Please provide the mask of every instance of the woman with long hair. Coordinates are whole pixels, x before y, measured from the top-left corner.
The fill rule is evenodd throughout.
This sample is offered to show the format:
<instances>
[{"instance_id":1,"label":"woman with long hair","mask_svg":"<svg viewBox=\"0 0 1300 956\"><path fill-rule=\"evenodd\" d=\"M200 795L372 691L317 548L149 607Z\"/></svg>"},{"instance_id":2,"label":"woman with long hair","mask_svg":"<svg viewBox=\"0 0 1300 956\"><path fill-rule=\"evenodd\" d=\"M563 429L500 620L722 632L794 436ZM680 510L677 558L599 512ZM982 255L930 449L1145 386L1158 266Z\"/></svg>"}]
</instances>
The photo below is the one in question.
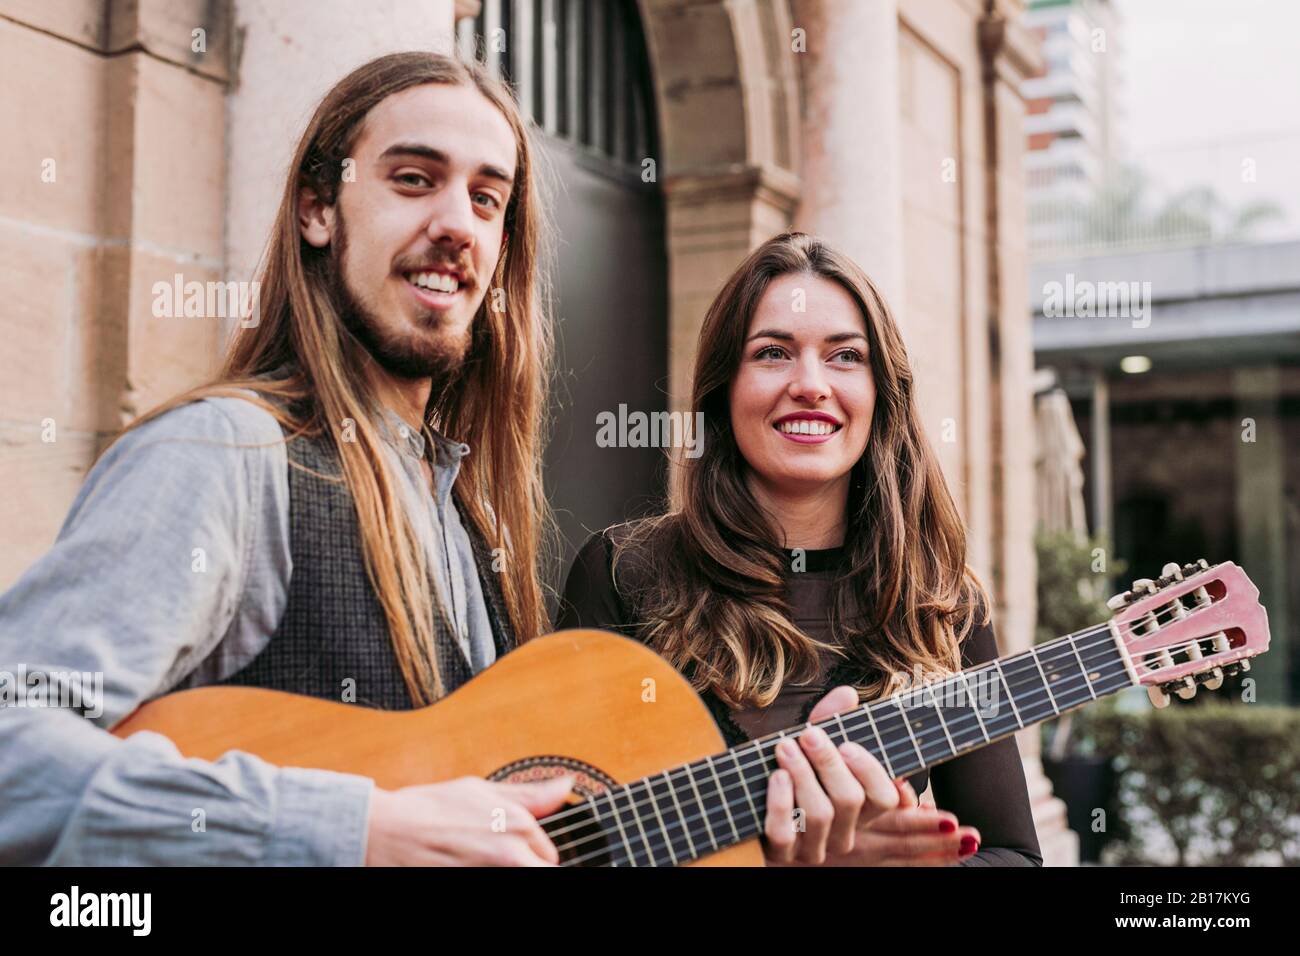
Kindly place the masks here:
<instances>
[{"instance_id":1,"label":"woman with long hair","mask_svg":"<svg viewBox=\"0 0 1300 956\"><path fill-rule=\"evenodd\" d=\"M605 529L587 541L570 571L556 627L603 627L643 641L678 668L709 705L730 746L809 722L998 657L984 589L966 563L966 532L917 413L912 372L899 330L877 287L854 262L812 236L787 232L764 243L741 264L712 303L702 327L693 381L693 410L703 413L702 452L679 463L672 508L665 514ZM1015 738L1006 738L901 781L895 809L854 814L864 804L862 788L846 799L843 768L812 759L786 741L776 750L780 767L769 780L765 839L768 861L857 865L909 864L1042 865ZM870 789L854 744L840 748L861 787ZM776 824L797 806L807 810L806 833ZM917 805L929 777L938 808Z\"/></svg>"}]
</instances>

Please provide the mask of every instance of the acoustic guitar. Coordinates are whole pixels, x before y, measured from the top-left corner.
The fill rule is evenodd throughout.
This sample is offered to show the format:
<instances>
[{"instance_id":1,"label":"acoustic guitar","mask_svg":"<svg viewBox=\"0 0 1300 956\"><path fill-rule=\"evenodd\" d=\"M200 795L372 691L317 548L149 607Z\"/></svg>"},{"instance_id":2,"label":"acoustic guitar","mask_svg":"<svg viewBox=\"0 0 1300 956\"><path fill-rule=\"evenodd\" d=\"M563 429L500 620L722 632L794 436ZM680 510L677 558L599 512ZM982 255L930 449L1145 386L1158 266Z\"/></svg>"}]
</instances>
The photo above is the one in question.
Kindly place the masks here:
<instances>
[{"instance_id":1,"label":"acoustic guitar","mask_svg":"<svg viewBox=\"0 0 1300 956\"><path fill-rule=\"evenodd\" d=\"M576 773L575 792L566 806L540 821L557 846L563 865L654 866L689 864L761 865L766 781L777 765L774 748L781 738L799 734L799 726L727 750L707 707L680 675L655 653L633 640L594 630L569 630L528 642L431 707L408 711L384 711L256 688L216 687L185 690L148 702L112 730L120 738L146 729L168 736L186 756L214 759L232 749L244 750L277 765L321 768L369 776L387 790L470 775L517 783ZM1169 566L1158 580L1143 579L1110 601L1113 618L1042 645L870 703L818 723L836 744L854 740L874 755L893 777L908 776L1131 686L1144 685L1156 706L1168 705L1171 692L1188 699L1202 683L1213 690L1269 647L1268 620L1257 589L1236 564Z\"/></svg>"}]
</instances>

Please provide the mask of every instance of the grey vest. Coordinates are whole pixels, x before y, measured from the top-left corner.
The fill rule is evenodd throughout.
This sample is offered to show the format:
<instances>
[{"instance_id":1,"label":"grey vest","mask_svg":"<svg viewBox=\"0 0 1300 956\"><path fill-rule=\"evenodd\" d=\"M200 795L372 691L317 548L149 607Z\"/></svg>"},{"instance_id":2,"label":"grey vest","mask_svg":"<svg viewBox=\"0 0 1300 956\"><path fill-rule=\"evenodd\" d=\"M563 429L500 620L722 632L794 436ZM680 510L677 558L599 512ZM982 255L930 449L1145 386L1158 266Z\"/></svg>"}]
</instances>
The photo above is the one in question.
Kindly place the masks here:
<instances>
[{"instance_id":1,"label":"grey vest","mask_svg":"<svg viewBox=\"0 0 1300 956\"><path fill-rule=\"evenodd\" d=\"M287 442L292 570L285 613L269 643L244 669L219 683L274 689L342 702L349 687L355 690L346 701L380 709L401 710L414 707L392 646L386 619L365 571L359 526L351 495L343 481L338 454L325 434L313 438L297 437ZM454 490L451 496L471 541L498 659L516 645L497 576L491 567L491 549L462 507ZM471 667L443 612L435 607L434 633L437 664L448 694L472 677Z\"/></svg>"}]
</instances>

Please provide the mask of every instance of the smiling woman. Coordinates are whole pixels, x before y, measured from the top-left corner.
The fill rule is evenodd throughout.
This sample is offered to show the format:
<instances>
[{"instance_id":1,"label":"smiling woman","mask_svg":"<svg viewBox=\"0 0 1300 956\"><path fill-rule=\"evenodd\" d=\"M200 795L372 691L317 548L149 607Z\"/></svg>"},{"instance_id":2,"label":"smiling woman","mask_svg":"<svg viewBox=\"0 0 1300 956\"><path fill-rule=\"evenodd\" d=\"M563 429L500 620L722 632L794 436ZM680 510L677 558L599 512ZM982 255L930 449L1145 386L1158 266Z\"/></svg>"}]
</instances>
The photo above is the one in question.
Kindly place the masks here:
<instances>
[{"instance_id":1,"label":"smiling woman","mask_svg":"<svg viewBox=\"0 0 1300 956\"><path fill-rule=\"evenodd\" d=\"M998 656L983 587L966 564L965 528L919 422L909 360L894 318L871 280L852 261L811 236L790 232L763 243L733 274L711 306L702 327L693 382L693 407L704 416L703 454L680 462L677 511L607 529L588 540L571 569L556 627L602 627L644 641L677 667L705 698L732 746L900 691L907 680L948 674ZM766 835L768 861L849 865L974 863L1041 864L1025 780L1013 737L933 768L937 810L915 806L928 775L919 773L884 800L885 771L866 750L847 743L837 749L814 727L776 748L780 769L769 778ZM801 808L802 831L789 825L794 806Z\"/></svg>"},{"instance_id":2,"label":"smiling woman","mask_svg":"<svg viewBox=\"0 0 1300 956\"><path fill-rule=\"evenodd\" d=\"M729 409L736 446L750 467L746 481L757 502L771 512L791 514L802 547L822 548L842 541L850 473L867 446L877 391L868 358L870 351L864 314L848 291L835 281L816 274L792 273L774 278L753 312L740 363L730 386Z\"/></svg>"}]
</instances>

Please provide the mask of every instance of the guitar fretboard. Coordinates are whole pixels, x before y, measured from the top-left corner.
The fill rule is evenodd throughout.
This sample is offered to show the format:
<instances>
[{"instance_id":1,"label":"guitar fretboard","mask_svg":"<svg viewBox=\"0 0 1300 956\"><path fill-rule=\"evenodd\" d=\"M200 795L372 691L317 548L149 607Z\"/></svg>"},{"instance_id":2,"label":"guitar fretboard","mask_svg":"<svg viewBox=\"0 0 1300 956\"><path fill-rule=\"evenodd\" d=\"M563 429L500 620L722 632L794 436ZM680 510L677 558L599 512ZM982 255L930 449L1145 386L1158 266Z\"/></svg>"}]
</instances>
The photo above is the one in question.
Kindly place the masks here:
<instances>
[{"instance_id":1,"label":"guitar fretboard","mask_svg":"<svg viewBox=\"0 0 1300 956\"><path fill-rule=\"evenodd\" d=\"M837 746L850 740L864 747L895 777L912 775L1132 685L1132 681L1109 627L1094 627L858 708L817 723ZM799 734L801 726L744 744L713 756L616 787L588 801L596 832L568 843L575 849L568 863L626 866L679 865L761 834L766 816L766 780L778 766L774 749L783 738Z\"/></svg>"}]
</instances>

